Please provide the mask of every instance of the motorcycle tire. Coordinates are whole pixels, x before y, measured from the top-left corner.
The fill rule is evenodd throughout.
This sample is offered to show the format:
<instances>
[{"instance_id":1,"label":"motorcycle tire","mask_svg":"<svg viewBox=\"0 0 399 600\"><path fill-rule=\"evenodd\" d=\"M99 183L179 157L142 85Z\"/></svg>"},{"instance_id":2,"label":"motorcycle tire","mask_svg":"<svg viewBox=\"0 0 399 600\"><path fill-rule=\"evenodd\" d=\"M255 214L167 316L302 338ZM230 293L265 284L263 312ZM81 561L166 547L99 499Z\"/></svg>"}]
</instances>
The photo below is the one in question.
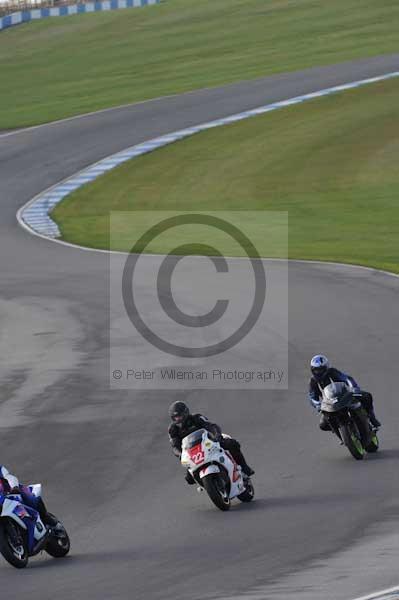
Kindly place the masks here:
<instances>
[{"instance_id":1,"label":"motorcycle tire","mask_svg":"<svg viewBox=\"0 0 399 600\"><path fill-rule=\"evenodd\" d=\"M361 442L358 436L354 433L352 424L348 423L340 426L339 430L343 441L345 445L348 449L352 456L357 460L363 460L365 453L365 451Z\"/></svg>"},{"instance_id":2,"label":"motorcycle tire","mask_svg":"<svg viewBox=\"0 0 399 600\"><path fill-rule=\"evenodd\" d=\"M254 498L254 488L251 480L249 478L246 483L246 488L244 492L239 495L238 494L238 499L242 502L246 503L251 502Z\"/></svg>"},{"instance_id":3,"label":"motorcycle tire","mask_svg":"<svg viewBox=\"0 0 399 600\"><path fill-rule=\"evenodd\" d=\"M7 562L16 568L21 569L26 567L29 560L29 556L26 544L25 536L21 533L22 546L21 544L22 553L17 551L17 550L13 545L11 536L7 525L4 521L0 523L0 551ZM15 527L19 527L16 524Z\"/></svg>"},{"instance_id":4,"label":"motorcycle tire","mask_svg":"<svg viewBox=\"0 0 399 600\"><path fill-rule=\"evenodd\" d=\"M223 511L228 511L230 508L230 499L228 494L225 490L224 481L220 475L211 474L206 476L202 479L202 484L207 492L209 497L216 507Z\"/></svg>"},{"instance_id":5,"label":"motorcycle tire","mask_svg":"<svg viewBox=\"0 0 399 600\"><path fill-rule=\"evenodd\" d=\"M372 431L370 430L370 426L368 417L366 411L362 410L363 411L358 412L354 415L354 419L358 430L360 435L360 439L363 447L365 450L370 445L372 438Z\"/></svg>"},{"instance_id":6,"label":"motorcycle tire","mask_svg":"<svg viewBox=\"0 0 399 600\"><path fill-rule=\"evenodd\" d=\"M55 558L63 558L69 553L70 549L70 540L67 532L63 526L62 532L51 532L49 539L44 549L51 556Z\"/></svg>"},{"instance_id":7,"label":"motorcycle tire","mask_svg":"<svg viewBox=\"0 0 399 600\"><path fill-rule=\"evenodd\" d=\"M374 453L378 451L379 447L379 441L376 433L374 431L372 434L372 438L370 444L366 447L366 451L369 453Z\"/></svg>"}]
</instances>

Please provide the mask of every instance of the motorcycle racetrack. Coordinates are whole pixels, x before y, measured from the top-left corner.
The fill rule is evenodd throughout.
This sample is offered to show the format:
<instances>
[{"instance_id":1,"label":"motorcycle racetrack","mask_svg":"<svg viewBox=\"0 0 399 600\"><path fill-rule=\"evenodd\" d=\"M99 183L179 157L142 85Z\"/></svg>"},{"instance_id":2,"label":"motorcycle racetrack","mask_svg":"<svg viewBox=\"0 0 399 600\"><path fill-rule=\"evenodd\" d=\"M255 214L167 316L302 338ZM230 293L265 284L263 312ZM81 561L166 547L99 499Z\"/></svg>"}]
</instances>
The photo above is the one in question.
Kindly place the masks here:
<instances>
[{"instance_id":1,"label":"motorcycle racetrack","mask_svg":"<svg viewBox=\"0 0 399 600\"><path fill-rule=\"evenodd\" d=\"M23 574L0 562L1 581L9 597L54 598L173 600L224 598L259 599L346 600L397 584L396 552L399 479L397 474L399 413L395 396L399 278L385 273L351 266L291 262L289 268L289 391L192 393L110 391L108 377L109 312L108 305L108 254L69 248L30 235L16 224L16 211L34 195L101 158L152 137L282 99L399 69L399 54L265 78L171 97L82 117L0 137L0 257L2 278L0 308L2 462L23 480L42 481L49 508L62 518L71 535L72 551L66 560L34 559ZM251 505L237 505L227 514L219 513L207 499L185 484L181 468L172 457L166 433L170 401L186 398L191 408L208 415L241 441L255 472L256 501ZM385 424L381 432L381 452L357 464L331 435L321 432L305 398L308 358L321 350L355 372L364 387L375 393L378 415ZM250 354L263 352L261 343L250 348ZM269 268L279 270L279 263L270 263Z\"/></svg>"}]
</instances>

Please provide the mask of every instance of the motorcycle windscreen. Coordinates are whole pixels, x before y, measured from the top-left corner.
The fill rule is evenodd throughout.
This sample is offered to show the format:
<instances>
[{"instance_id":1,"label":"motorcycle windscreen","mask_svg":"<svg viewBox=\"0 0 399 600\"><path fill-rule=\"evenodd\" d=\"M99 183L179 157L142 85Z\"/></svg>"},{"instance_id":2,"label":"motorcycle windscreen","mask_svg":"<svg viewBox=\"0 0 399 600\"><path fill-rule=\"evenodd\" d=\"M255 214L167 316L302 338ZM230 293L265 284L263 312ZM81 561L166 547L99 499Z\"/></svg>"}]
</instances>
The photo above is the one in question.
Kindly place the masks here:
<instances>
[{"instance_id":1,"label":"motorcycle windscreen","mask_svg":"<svg viewBox=\"0 0 399 600\"><path fill-rule=\"evenodd\" d=\"M324 412L337 412L345 408L347 408L352 404L353 400L352 394L344 382L334 382L323 389L323 396L321 406L321 410Z\"/></svg>"},{"instance_id":2,"label":"motorcycle windscreen","mask_svg":"<svg viewBox=\"0 0 399 600\"><path fill-rule=\"evenodd\" d=\"M207 432L206 431L205 429L200 429L190 434L186 437L183 439L182 446L185 449L190 449L196 446L202 442L203 434Z\"/></svg>"}]
</instances>

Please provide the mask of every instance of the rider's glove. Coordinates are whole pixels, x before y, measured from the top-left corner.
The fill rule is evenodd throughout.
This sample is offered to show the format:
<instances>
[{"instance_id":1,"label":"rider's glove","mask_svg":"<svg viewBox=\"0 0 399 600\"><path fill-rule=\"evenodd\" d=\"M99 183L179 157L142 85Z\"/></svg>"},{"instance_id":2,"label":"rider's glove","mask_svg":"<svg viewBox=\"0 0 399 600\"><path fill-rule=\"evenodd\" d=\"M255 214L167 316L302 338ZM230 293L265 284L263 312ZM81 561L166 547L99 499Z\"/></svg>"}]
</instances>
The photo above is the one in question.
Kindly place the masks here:
<instances>
[{"instance_id":1,"label":"rider's glove","mask_svg":"<svg viewBox=\"0 0 399 600\"><path fill-rule=\"evenodd\" d=\"M208 432L209 436L212 439L216 442L220 443L222 439L222 435L217 431L211 431L213 432Z\"/></svg>"}]
</instances>

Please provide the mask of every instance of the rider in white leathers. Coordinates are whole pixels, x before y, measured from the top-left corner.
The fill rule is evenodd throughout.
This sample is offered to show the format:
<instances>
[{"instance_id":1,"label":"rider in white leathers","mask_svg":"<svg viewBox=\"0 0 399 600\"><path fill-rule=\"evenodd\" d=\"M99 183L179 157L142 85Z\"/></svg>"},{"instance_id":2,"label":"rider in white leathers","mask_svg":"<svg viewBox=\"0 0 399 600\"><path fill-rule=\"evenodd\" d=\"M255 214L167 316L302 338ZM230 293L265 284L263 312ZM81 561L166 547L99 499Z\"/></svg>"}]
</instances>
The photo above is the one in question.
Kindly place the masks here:
<instances>
[{"instance_id":1,"label":"rider in white leathers","mask_svg":"<svg viewBox=\"0 0 399 600\"><path fill-rule=\"evenodd\" d=\"M21 484L16 476L10 473L4 465L0 465L0 491L5 494L15 493L21 495L23 503L39 512L41 518L44 523L52 527L56 526L58 522L47 510L45 505L42 499L35 496L28 487Z\"/></svg>"}]
</instances>

